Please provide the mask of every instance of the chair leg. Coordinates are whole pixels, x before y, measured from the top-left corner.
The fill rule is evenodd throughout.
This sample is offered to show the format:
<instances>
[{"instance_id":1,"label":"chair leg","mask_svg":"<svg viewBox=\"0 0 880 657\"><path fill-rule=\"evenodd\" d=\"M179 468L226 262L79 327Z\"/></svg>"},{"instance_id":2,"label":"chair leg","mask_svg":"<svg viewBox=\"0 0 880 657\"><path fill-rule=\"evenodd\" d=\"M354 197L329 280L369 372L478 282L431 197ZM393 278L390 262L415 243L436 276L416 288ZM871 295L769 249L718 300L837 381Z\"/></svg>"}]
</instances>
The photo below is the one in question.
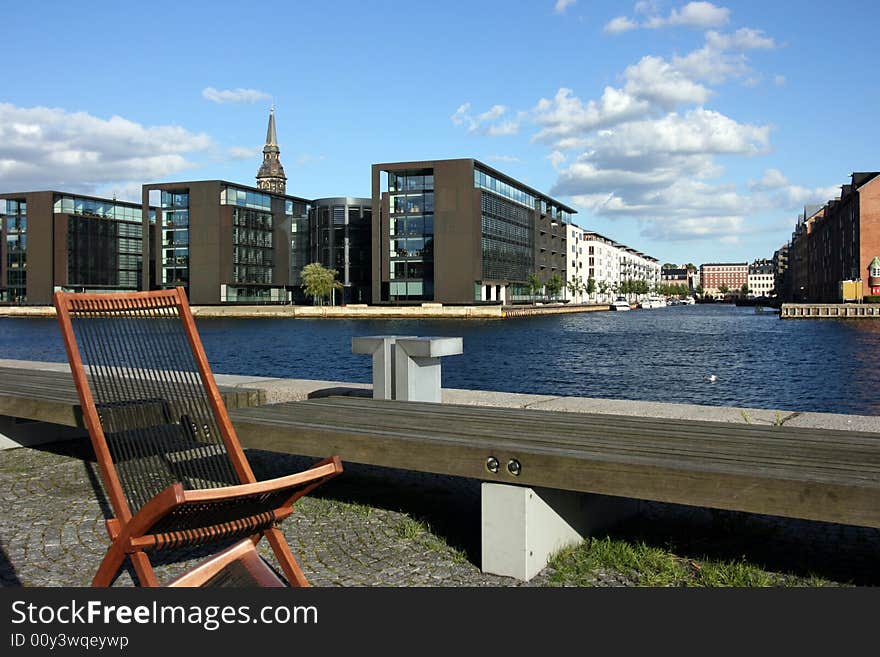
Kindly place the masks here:
<instances>
[{"instance_id":1,"label":"chair leg","mask_svg":"<svg viewBox=\"0 0 880 657\"><path fill-rule=\"evenodd\" d=\"M277 528L271 528L264 531L264 534L269 542L288 580L292 586L305 587L309 587L310 585L300 566L291 551L286 539L281 531Z\"/></svg>"},{"instance_id":2,"label":"chair leg","mask_svg":"<svg viewBox=\"0 0 880 657\"><path fill-rule=\"evenodd\" d=\"M139 580L140 586L145 587L158 587L159 583L154 570L146 554L142 550L129 555L133 564Z\"/></svg>"},{"instance_id":3,"label":"chair leg","mask_svg":"<svg viewBox=\"0 0 880 657\"><path fill-rule=\"evenodd\" d=\"M126 555L114 542L108 549L92 581L91 587L109 587L122 564Z\"/></svg>"}]
</instances>

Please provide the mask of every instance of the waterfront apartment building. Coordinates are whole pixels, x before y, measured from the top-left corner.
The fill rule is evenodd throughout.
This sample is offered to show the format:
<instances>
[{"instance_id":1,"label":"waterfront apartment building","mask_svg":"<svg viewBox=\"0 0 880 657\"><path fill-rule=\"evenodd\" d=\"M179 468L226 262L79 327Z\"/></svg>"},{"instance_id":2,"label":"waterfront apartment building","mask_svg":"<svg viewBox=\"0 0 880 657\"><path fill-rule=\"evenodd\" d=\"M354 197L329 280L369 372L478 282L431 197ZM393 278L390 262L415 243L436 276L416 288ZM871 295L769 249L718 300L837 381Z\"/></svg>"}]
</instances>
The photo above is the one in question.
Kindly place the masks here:
<instances>
[{"instance_id":1,"label":"waterfront apartment building","mask_svg":"<svg viewBox=\"0 0 880 657\"><path fill-rule=\"evenodd\" d=\"M842 186L840 196L815 209L807 209L799 219L792 237L789 262L792 280L791 300L819 302L837 302L841 300L841 282L846 281L861 281L862 296L880 294L880 277L873 274L872 263L880 254L880 172L859 172L851 174L851 183Z\"/></svg>"},{"instance_id":2,"label":"waterfront apartment building","mask_svg":"<svg viewBox=\"0 0 880 657\"><path fill-rule=\"evenodd\" d=\"M452 304L468 304L483 302L508 303L532 298L527 285L530 275L535 274L544 284L556 275L565 282L567 275L566 231L575 210L473 158L376 164L372 165L372 302L398 304L433 302Z\"/></svg>"},{"instance_id":3,"label":"waterfront apartment building","mask_svg":"<svg viewBox=\"0 0 880 657\"><path fill-rule=\"evenodd\" d=\"M586 262L584 280L594 279L595 291L591 297L593 301L600 303L611 303L621 288L621 284L627 281L645 281L650 288L654 288L660 281L660 265L658 260L600 234L594 231L584 230L579 244Z\"/></svg>"},{"instance_id":4,"label":"waterfront apartment building","mask_svg":"<svg viewBox=\"0 0 880 657\"><path fill-rule=\"evenodd\" d=\"M591 295L586 291L591 279L595 288L595 277L589 277L589 258L584 246L584 230L575 224L569 224L566 235L567 281L564 297L574 303L583 303L596 299L596 289Z\"/></svg>"},{"instance_id":5,"label":"waterfront apartment building","mask_svg":"<svg viewBox=\"0 0 880 657\"><path fill-rule=\"evenodd\" d=\"M739 296L743 285L748 283L748 263L707 263L701 265L700 272L701 284L704 291L704 296L720 299L726 296Z\"/></svg>"},{"instance_id":6,"label":"waterfront apartment building","mask_svg":"<svg viewBox=\"0 0 880 657\"><path fill-rule=\"evenodd\" d=\"M776 275L774 265L772 261L768 259L756 259L753 263L749 264L748 269L747 283L749 291L749 295L755 297L768 297L775 292L776 286Z\"/></svg>"},{"instance_id":7,"label":"waterfront apartment building","mask_svg":"<svg viewBox=\"0 0 880 657\"><path fill-rule=\"evenodd\" d=\"M153 213L152 208L115 200L57 191L35 191L29 192L0 194L0 301L21 304L51 304L54 292L59 289L94 292L111 291L131 291L140 289L143 283L143 262L145 250L143 215Z\"/></svg>"}]
</instances>

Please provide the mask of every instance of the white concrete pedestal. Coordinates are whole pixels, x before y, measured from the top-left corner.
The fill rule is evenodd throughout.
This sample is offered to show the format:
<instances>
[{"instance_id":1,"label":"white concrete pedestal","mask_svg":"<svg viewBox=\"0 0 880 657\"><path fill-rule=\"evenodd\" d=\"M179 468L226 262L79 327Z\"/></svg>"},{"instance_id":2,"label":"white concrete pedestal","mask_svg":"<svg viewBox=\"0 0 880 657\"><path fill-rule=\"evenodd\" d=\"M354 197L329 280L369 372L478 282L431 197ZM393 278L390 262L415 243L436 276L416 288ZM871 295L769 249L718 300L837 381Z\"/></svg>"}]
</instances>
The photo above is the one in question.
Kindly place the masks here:
<instances>
[{"instance_id":1,"label":"white concrete pedestal","mask_svg":"<svg viewBox=\"0 0 880 657\"><path fill-rule=\"evenodd\" d=\"M352 338L352 354L367 354L372 356L373 399L395 400L395 370L394 363L395 355L394 344L397 339L406 338L414 338L418 336L405 336L387 335L383 336L357 336Z\"/></svg>"},{"instance_id":2,"label":"white concrete pedestal","mask_svg":"<svg viewBox=\"0 0 880 657\"><path fill-rule=\"evenodd\" d=\"M451 355L461 354L463 350L463 340L459 337L419 337L417 338L398 338L395 343L395 399L402 401L414 401L441 402L441 357Z\"/></svg>"},{"instance_id":3,"label":"white concrete pedestal","mask_svg":"<svg viewBox=\"0 0 880 657\"><path fill-rule=\"evenodd\" d=\"M481 486L482 504L482 568L484 572L529 580L545 567L551 555L567 546L578 543L591 534L638 513L638 500L549 489L484 482Z\"/></svg>"}]
</instances>

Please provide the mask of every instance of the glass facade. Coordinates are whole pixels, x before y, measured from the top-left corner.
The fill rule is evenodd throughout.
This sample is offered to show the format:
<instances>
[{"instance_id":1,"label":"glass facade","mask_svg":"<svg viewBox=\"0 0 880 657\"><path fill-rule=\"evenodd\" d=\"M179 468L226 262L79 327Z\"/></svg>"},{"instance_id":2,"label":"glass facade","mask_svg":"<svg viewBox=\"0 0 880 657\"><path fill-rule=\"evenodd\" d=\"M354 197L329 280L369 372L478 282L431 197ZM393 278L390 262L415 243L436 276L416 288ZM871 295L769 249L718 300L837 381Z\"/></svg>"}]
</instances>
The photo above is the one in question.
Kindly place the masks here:
<instances>
[{"instance_id":1,"label":"glass facade","mask_svg":"<svg viewBox=\"0 0 880 657\"><path fill-rule=\"evenodd\" d=\"M69 214L67 237L67 287L92 291L96 288L119 289L139 289L141 285L143 232L141 207L112 200L86 198L73 195L56 195L53 201L54 214Z\"/></svg>"},{"instance_id":2,"label":"glass facade","mask_svg":"<svg viewBox=\"0 0 880 657\"><path fill-rule=\"evenodd\" d=\"M290 261L291 265L290 278L291 285L298 286L302 285L301 274L302 269L310 262L309 256L310 252L309 221L312 212L311 205L290 199L285 199L285 215L291 219L291 250Z\"/></svg>"},{"instance_id":3,"label":"glass facade","mask_svg":"<svg viewBox=\"0 0 880 657\"><path fill-rule=\"evenodd\" d=\"M73 215L68 218L67 245L68 261L67 286L75 288L98 288L139 289L141 283L142 261L142 224L128 221L109 221L97 217Z\"/></svg>"},{"instance_id":4,"label":"glass facade","mask_svg":"<svg viewBox=\"0 0 880 657\"><path fill-rule=\"evenodd\" d=\"M434 299L434 182L433 170L388 173L389 211L390 280L387 298L392 301L429 301Z\"/></svg>"},{"instance_id":5,"label":"glass facade","mask_svg":"<svg viewBox=\"0 0 880 657\"><path fill-rule=\"evenodd\" d=\"M233 283L272 285L274 267L273 227L273 214L269 211L263 211L241 207L234 207L233 215Z\"/></svg>"},{"instance_id":6,"label":"glass facade","mask_svg":"<svg viewBox=\"0 0 880 657\"><path fill-rule=\"evenodd\" d=\"M3 295L5 300L14 303L27 303L27 297L26 287L27 281L27 206L25 199L15 200L0 200L0 230L6 245L5 280L0 283L0 288L5 288Z\"/></svg>"},{"instance_id":7,"label":"glass facade","mask_svg":"<svg viewBox=\"0 0 880 657\"><path fill-rule=\"evenodd\" d=\"M224 186L221 190L220 201L221 205L233 205L258 210L271 211L271 196L261 192L243 189L231 186Z\"/></svg>"},{"instance_id":8,"label":"glass facade","mask_svg":"<svg viewBox=\"0 0 880 657\"><path fill-rule=\"evenodd\" d=\"M370 298L371 228L371 218L372 212L371 199L340 199L317 199L311 213L310 262L318 262L325 267L337 270L339 282L343 284L341 303L368 303Z\"/></svg>"},{"instance_id":9,"label":"glass facade","mask_svg":"<svg viewBox=\"0 0 880 657\"><path fill-rule=\"evenodd\" d=\"M187 189L176 191L161 191L161 232L162 236L161 279L160 284L165 287L181 286L188 287L189 279L189 194Z\"/></svg>"},{"instance_id":10,"label":"glass facade","mask_svg":"<svg viewBox=\"0 0 880 657\"><path fill-rule=\"evenodd\" d=\"M121 221L142 222L142 211L141 207L109 200L93 199L68 195L55 196L54 203L54 213L60 213L99 217L106 219L113 219Z\"/></svg>"},{"instance_id":11,"label":"glass facade","mask_svg":"<svg viewBox=\"0 0 880 657\"><path fill-rule=\"evenodd\" d=\"M534 238L534 211L499 196L484 191L481 195L481 229L482 275L484 279L525 282L534 270L533 246Z\"/></svg>"}]
</instances>

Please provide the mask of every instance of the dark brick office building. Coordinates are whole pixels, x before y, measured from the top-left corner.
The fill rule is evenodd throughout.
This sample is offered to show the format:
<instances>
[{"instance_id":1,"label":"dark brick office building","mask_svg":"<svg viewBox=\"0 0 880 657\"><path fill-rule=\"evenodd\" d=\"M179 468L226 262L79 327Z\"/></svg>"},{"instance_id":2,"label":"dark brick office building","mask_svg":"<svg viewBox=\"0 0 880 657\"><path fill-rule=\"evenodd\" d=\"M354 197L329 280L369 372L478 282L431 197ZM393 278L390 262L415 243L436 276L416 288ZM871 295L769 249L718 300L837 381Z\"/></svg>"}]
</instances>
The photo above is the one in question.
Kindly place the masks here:
<instances>
[{"instance_id":1,"label":"dark brick office building","mask_svg":"<svg viewBox=\"0 0 880 657\"><path fill-rule=\"evenodd\" d=\"M452 159L375 164L372 168L372 300L373 304L437 302L455 304L470 304L483 301L510 302L530 298L526 283L532 273L546 283L554 274L566 280L566 227L575 210L474 159Z\"/></svg>"},{"instance_id":2,"label":"dark brick office building","mask_svg":"<svg viewBox=\"0 0 880 657\"><path fill-rule=\"evenodd\" d=\"M152 209L132 203L56 191L37 191L0 194L0 301L21 304L51 304L54 291L60 289L95 292L138 290L143 285L142 264L145 252L143 215L152 213Z\"/></svg>"}]
</instances>

